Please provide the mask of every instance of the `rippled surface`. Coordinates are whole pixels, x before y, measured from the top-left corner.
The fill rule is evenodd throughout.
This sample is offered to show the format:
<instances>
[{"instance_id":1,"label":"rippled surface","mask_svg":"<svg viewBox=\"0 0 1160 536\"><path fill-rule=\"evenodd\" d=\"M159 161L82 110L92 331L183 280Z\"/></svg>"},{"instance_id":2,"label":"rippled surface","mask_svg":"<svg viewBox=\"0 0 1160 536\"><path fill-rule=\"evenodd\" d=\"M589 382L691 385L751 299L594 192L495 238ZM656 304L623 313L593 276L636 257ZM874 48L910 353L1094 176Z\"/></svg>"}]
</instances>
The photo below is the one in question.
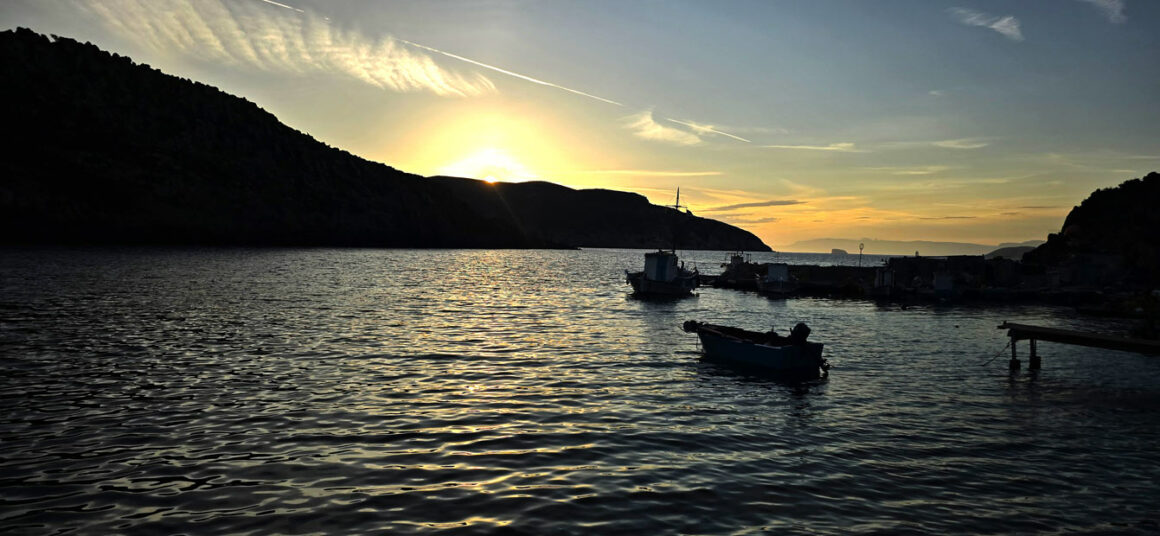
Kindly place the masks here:
<instances>
[{"instance_id":1,"label":"rippled surface","mask_svg":"<svg viewBox=\"0 0 1160 536\"><path fill-rule=\"evenodd\" d=\"M1160 359L1041 343L1045 370L1008 376L1005 354L985 365L1007 342L995 325L1006 319L1048 325L1093 327L1062 308L896 308L858 301L769 300L750 293L710 289L675 303L628 299L622 271L641 265L641 251L483 251L164 249L14 249L0 251L0 528L7 533L490 533L872 533L1151 532L1160 530L1155 505L1160 499ZM757 328L807 321L834 367L828 380L794 386L699 360L695 338L677 327L689 318ZM701 253L688 257L707 269L724 259L724 253Z\"/></svg>"}]
</instances>

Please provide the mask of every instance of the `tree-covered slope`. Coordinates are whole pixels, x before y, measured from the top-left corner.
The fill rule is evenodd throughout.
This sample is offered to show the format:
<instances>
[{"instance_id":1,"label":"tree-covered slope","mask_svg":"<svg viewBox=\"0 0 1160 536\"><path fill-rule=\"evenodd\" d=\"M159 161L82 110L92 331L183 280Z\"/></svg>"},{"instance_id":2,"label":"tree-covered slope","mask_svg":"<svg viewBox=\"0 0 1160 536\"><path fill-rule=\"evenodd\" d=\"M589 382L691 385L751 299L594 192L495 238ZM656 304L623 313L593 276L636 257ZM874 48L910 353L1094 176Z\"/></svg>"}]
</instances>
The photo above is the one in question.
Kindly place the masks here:
<instances>
[{"instance_id":1,"label":"tree-covered slope","mask_svg":"<svg viewBox=\"0 0 1160 536\"><path fill-rule=\"evenodd\" d=\"M1122 271L1129 281L1154 284L1160 283L1160 173L1152 172L1144 177L1127 181L1114 188L1101 189L1094 192L1071 211L1066 218L1060 233L1050 235L1046 243L1023 255L1023 262L1050 266L1080 261L1086 258L1100 257L1122 265Z\"/></svg>"}]
</instances>

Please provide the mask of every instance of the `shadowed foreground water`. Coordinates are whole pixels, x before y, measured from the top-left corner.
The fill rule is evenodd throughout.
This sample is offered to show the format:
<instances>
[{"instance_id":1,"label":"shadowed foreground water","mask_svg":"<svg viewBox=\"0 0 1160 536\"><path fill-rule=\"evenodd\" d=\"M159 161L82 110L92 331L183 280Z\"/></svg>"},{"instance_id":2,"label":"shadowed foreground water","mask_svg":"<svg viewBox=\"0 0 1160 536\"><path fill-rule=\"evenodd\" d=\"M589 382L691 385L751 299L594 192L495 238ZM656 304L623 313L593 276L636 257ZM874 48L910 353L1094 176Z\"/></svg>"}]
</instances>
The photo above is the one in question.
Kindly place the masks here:
<instances>
[{"instance_id":1,"label":"shadowed foreground water","mask_svg":"<svg viewBox=\"0 0 1160 536\"><path fill-rule=\"evenodd\" d=\"M1064 310L1044 307L898 309L859 301L769 300L750 293L705 289L689 300L656 303L628 299L622 271L642 264L638 251L476 251L168 249L9 249L0 251L0 525L4 533L294 533L760 533L844 534L1061 532L1123 533L1159 531L1160 358L1040 343L1045 370L1008 376L1005 354L985 365L1007 341L995 326L1005 319L1056 326L1099 327ZM759 329L807 321L834 367L828 380L795 386L700 360L694 337L678 329L689 318ZM715 272L724 253L696 253L703 270Z\"/></svg>"}]
</instances>

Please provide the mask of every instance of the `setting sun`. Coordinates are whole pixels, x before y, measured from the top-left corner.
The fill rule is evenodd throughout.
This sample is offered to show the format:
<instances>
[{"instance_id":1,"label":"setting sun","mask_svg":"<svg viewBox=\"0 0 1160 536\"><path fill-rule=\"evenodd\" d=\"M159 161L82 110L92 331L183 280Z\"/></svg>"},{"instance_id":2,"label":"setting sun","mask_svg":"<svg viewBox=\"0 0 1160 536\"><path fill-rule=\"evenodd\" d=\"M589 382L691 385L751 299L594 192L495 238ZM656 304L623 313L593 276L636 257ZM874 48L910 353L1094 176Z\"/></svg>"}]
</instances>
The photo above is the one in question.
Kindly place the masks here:
<instances>
[{"instance_id":1,"label":"setting sun","mask_svg":"<svg viewBox=\"0 0 1160 536\"><path fill-rule=\"evenodd\" d=\"M439 169L438 174L443 175L481 179L490 182L520 182L536 179L536 175L505 151L494 148L486 148L478 151L460 160Z\"/></svg>"}]
</instances>

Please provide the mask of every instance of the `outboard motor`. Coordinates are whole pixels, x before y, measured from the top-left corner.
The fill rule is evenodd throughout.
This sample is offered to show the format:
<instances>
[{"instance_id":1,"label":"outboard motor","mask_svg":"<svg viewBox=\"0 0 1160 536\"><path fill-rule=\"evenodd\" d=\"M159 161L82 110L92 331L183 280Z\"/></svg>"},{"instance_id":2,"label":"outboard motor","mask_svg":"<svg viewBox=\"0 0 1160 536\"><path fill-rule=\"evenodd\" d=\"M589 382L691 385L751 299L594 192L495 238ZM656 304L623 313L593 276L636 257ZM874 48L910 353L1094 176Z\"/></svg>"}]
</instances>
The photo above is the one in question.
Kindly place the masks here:
<instances>
[{"instance_id":1,"label":"outboard motor","mask_svg":"<svg viewBox=\"0 0 1160 536\"><path fill-rule=\"evenodd\" d=\"M806 340L811 332L811 329L804 323L800 322L791 329L789 339L794 344L804 344Z\"/></svg>"},{"instance_id":2,"label":"outboard motor","mask_svg":"<svg viewBox=\"0 0 1160 536\"><path fill-rule=\"evenodd\" d=\"M687 333L697 332L701 326L700 322L693 320L689 320L684 322L682 326L683 330Z\"/></svg>"}]
</instances>

